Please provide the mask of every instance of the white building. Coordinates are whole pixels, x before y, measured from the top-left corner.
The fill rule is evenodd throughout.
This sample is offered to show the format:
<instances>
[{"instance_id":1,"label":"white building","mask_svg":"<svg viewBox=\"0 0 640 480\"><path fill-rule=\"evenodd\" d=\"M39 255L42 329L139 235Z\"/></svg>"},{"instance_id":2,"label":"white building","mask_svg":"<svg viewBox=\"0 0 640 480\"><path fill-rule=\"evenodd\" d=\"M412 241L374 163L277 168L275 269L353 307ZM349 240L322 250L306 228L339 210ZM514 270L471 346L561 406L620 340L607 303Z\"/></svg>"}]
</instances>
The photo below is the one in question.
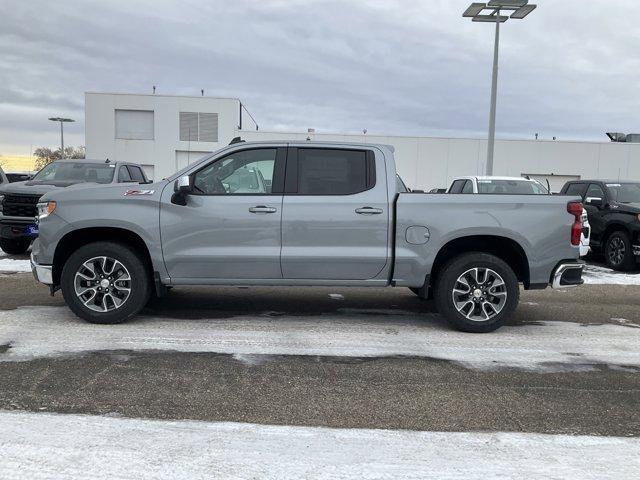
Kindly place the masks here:
<instances>
[{"instance_id":1,"label":"white building","mask_svg":"<svg viewBox=\"0 0 640 480\"><path fill-rule=\"evenodd\" d=\"M381 143L393 145L396 150L397 165L400 174L409 186L427 190L448 185L453 177L466 175L483 174L486 160L486 140L478 139L301 133L240 130L240 103L239 99L153 95L85 93L85 130L87 158L106 158L141 163L151 178L158 179L169 175L208 153L228 144L233 137L240 136L246 140L279 140L283 139ZM497 140L495 144L494 174L516 176L529 175L535 178L548 179L556 192L567 179L598 178L640 180L640 144L628 143L528 140Z\"/></svg>"}]
</instances>

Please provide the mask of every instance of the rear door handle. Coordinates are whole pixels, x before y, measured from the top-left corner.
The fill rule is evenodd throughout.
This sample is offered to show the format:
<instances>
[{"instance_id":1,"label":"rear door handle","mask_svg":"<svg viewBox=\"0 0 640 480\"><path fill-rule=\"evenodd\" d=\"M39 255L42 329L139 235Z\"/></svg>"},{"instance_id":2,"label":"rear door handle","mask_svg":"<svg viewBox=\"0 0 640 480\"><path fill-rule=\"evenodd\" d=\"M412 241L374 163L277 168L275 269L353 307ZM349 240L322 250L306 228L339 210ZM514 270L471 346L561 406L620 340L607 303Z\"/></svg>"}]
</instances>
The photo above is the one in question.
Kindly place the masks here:
<instances>
[{"instance_id":1,"label":"rear door handle","mask_svg":"<svg viewBox=\"0 0 640 480\"><path fill-rule=\"evenodd\" d=\"M258 214L262 214L273 213L277 212L277 209L273 207L269 207L262 205L258 205L260 206L251 207L249 208L249 212Z\"/></svg>"},{"instance_id":2,"label":"rear door handle","mask_svg":"<svg viewBox=\"0 0 640 480\"><path fill-rule=\"evenodd\" d=\"M363 207L355 210L356 213L362 215L373 215L382 214L383 210L378 208L368 207Z\"/></svg>"}]
</instances>

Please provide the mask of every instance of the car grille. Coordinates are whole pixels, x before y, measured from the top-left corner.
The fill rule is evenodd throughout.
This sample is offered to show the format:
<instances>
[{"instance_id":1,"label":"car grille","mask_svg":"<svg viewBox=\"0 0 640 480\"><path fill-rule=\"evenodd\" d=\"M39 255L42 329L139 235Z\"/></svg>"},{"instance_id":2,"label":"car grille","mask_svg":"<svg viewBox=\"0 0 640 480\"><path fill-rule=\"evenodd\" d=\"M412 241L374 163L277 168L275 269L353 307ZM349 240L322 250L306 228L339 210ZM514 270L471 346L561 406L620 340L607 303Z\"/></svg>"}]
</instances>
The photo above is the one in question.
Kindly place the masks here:
<instances>
[{"instance_id":1,"label":"car grille","mask_svg":"<svg viewBox=\"0 0 640 480\"><path fill-rule=\"evenodd\" d=\"M2 212L4 216L25 217L37 217L37 204L41 196L29 195L17 195L5 195L4 198Z\"/></svg>"}]
</instances>

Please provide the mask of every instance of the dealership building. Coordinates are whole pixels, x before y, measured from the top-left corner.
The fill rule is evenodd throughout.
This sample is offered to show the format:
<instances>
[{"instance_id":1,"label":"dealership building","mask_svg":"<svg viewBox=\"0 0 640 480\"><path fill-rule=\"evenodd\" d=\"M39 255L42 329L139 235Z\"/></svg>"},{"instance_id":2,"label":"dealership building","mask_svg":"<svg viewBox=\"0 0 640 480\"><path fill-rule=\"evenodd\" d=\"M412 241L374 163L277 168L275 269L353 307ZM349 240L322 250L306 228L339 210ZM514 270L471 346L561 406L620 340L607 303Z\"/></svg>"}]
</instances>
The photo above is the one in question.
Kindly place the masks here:
<instances>
[{"instance_id":1,"label":"dealership building","mask_svg":"<svg viewBox=\"0 0 640 480\"><path fill-rule=\"evenodd\" d=\"M485 169L487 141L482 139L405 136L356 135L307 132L288 132L256 131L254 124L247 127L248 118L239 99L214 97L96 93L85 93L85 137L87 158L104 158L141 163L150 178L159 179L167 176L227 144L236 136L248 141L287 140L354 142L391 145L395 148L398 171L409 187L427 190L446 186L457 176L482 175ZM640 143L530 140L495 140L494 175L527 176L550 182L553 191L557 191L568 180L584 178L598 178L640 180Z\"/></svg>"}]
</instances>

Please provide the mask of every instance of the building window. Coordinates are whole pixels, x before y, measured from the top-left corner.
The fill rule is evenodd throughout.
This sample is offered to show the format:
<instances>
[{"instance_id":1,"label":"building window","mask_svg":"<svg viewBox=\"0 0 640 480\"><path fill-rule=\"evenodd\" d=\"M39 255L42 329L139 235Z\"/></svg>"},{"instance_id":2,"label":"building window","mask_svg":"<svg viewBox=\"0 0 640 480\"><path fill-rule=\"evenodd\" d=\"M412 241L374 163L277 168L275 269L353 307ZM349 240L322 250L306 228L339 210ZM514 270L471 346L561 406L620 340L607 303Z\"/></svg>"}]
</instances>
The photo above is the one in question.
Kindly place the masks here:
<instances>
[{"instance_id":1,"label":"building window","mask_svg":"<svg viewBox=\"0 0 640 480\"><path fill-rule=\"evenodd\" d=\"M115 136L117 139L138 140L154 140L154 111L130 110L125 110L115 109Z\"/></svg>"},{"instance_id":2,"label":"building window","mask_svg":"<svg viewBox=\"0 0 640 480\"><path fill-rule=\"evenodd\" d=\"M180 112L179 116L180 136L180 141L218 142L218 113Z\"/></svg>"}]
</instances>

